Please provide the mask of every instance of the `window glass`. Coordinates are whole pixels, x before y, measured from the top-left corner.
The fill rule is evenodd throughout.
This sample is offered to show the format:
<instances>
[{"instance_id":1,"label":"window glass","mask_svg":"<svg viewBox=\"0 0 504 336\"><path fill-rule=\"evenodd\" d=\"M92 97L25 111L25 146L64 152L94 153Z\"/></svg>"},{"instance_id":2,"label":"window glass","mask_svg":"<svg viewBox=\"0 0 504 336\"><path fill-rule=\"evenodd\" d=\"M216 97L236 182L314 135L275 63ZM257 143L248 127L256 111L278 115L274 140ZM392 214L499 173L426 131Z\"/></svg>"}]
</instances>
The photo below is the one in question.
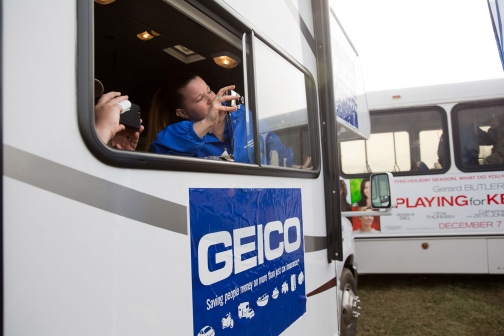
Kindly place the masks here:
<instances>
[{"instance_id":1,"label":"window glass","mask_svg":"<svg viewBox=\"0 0 504 336\"><path fill-rule=\"evenodd\" d=\"M406 111L393 113L372 113L371 118L371 135L369 140L350 141L341 143L341 159L342 169L345 174L357 174L371 172L381 172L392 171L397 172L430 170L443 168L439 161L440 140L442 132L442 119L439 111ZM442 143L440 147L444 150Z\"/></svg>"},{"instance_id":2,"label":"window glass","mask_svg":"<svg viewBox=\"0 0 504 336\"><path fill-rule=\"evenodd\" d=\"M275 166L295 168L311 168L311 159L310 132L308 125L307 91L305 75L294 66L258 39L254 37L254 56L256 83L257 108L263 163L270 164Z\"/></svg>"},{"instance_id":3,"label":"window glass","mask_svg":"<svg viewBox=\"0 0 504 336\"><path fill-rule=\"evenodd\" d=\"M345 173L356 173L411 170L411 163L408 157L410 156L409 149L409 138L407 132L388 132L386 133L376 133L371 135L369 140L363 140L344 142L341 144L342 158L342 162L345 162Z\"/></svg>"},{"instance_id":4,"label":"window glass","mask_svg":"<svg viewBox=\"0 0 504 336\"><path fill-rule=\"evenodd\" d=\"M437 129L439 130L420 131L419 136L420 160L425 163L431 169L437 167L441 168L439 163L438 150L441 137L443 133L441 129Z\"/></svg>"},{"instance_id":5,"label":"window glass","mask_svg":"<svg viewBox=\"0 0 504 336\"><path fill-rule=\"evenodd\" d=\"M493 166L498 167L504 163L504 141L503 137L504 117L504 105L494 106L461 109L456 112L455 121L458 132L455 136L458 141L457 159L463 168L477 168L480 166Z\"/></svg>"}]
</instances>

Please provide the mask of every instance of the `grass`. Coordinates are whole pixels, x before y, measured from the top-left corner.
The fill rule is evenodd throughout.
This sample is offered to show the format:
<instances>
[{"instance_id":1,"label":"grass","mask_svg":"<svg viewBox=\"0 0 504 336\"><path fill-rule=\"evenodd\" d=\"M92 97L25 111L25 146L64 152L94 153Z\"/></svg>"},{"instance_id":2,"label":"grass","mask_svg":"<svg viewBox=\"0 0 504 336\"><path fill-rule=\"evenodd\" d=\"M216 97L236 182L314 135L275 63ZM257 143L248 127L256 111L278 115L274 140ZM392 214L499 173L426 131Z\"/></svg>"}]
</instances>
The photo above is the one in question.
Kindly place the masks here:
<instances>
[{"instance_id":1,"label":"grass","mask_svg":"<svg viewBox=\"0 0 504 336\"><path fill-rule=\"evenodd\" d=\"M361 299L361 314L358 322L357 335L406 335L410 336L425 335L462 335L493 336L504 335L504 275L360 275L358 281L359 295Z\"/></svg>"}]
</instances>

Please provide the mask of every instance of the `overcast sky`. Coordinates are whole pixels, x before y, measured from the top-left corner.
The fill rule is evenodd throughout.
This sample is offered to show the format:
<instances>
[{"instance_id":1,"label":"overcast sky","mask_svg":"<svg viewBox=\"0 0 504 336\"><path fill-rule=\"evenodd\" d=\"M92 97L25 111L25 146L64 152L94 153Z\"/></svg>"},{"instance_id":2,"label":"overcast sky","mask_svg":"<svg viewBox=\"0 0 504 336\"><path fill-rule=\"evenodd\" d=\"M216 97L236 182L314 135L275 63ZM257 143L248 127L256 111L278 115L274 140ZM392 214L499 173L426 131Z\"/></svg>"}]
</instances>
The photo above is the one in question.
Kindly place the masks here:
<instances>
[{"instance_id":1,"label":"overcast sky","mask_svg":"<svg viewBox=\"0 0 504 336\"><path fill-rule=\"evenodd\" d=\"M486 0L330 0L332 6L359 54L364 77L366 91L371 91L469 81L496 78L504 78L504 73L499 57Z\"/></svg>"}]
</instances>

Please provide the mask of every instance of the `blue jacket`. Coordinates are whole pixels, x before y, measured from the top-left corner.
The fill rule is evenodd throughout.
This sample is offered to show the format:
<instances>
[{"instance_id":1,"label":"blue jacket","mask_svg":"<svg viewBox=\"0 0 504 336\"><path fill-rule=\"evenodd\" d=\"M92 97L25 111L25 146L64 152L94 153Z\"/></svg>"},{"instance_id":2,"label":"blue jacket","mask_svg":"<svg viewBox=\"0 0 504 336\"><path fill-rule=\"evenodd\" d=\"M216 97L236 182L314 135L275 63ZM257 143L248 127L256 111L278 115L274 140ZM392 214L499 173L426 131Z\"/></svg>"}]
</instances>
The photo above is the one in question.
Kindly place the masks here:
<instances>
[{"instance_id":1,"label":"blue jacket","mask_svg":"<svg viewBox=\"0 0 504 336\"><path fill-rule=\"evenodd\" d=\"M232 148L230 132L228 123L226 123L224 134L225 142L220 141L213 133L208 133L201 139L194 131L193 122L189 121L183 121L170 125L157 134L156 140L150 146L149 151L162 154L167 154L197 157L221 156L225 149L231 154ZM245 111L242 104L240 109L230 114L231 123L234 142L234 159L236 162L249 163L255 163L254 154L254 144L253 140L247 141L246 122ZM287 166L292 166L293 162L293 153L291 149L286 149L276 134L269 132L267 136L267 147L279 151L280 165L283 165L284 160L284 155L287 155ZM263 164L269 164L269 155L266 156L262 153L264 140L260 136L261 146L261 160ZM249 134L253 133L249 125ZM262 129L270 129L263 125Z\"/></svg>"}]
</instances>

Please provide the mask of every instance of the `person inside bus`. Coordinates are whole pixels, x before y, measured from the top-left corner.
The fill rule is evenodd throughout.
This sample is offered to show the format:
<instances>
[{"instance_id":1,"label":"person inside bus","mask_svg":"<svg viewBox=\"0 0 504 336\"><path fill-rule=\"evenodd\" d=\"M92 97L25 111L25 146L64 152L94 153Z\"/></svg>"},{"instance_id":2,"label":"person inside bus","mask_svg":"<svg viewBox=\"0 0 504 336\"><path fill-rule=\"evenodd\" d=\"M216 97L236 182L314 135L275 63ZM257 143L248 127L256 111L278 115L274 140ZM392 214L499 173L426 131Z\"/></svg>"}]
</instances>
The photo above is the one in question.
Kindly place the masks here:
<instances>
[{"instance_id":1,"label":"person inside bus","mask_svg":"<svg viewBox=\"0 0 504 336\"><path fill-rule=\"evenodd\" d=\"M422 161L419 161L411 160L411 171L420 171L429 170L428 166Z\"/></svg>"},{"instance_id":2,"label":"person inside bus","mask_svg":"<svg viewBox=\"0 0 504 336\"><path fill-rule=\"evenodd\" d=\"M215 94L200 76L189 74L185 74L171 81L169 85L158 90L154 96L151 105L147 146L149 151L154 153L179 155L204 158L229 158L229 153L233 154L233 161L248 163L254 163L253 143L247 142L247 135L246 113L242 103L239 108L235 106L228 106L224 103L236 100L240 97L225 95L226 91L235 89L234 85L223 87ZM268 138L268 145L275 148L279 154L279 162L286 162L288 166L296 168L308 168L307 166L293 165L293 152L285 147L277 136ZM261 154L261 161L265 164L270 164L269 160ZM264 140L260 137L261 150L264 146Z\"/></svg>"},{"instance_id":3,"label":"person inside bus","mask_svg":"<svg viewBox=\"0 0 504 336\"><path fill-rule=\"evenodd\" d=\"M381 232L377 230L372 227L372 226L375 216L372 216L372 212L373 210L369 207L364 206L366 207L359 207L358 211L361 211L370 212L369 215L362 216L358 216L358 221L360 222L360 226L355 232L354 230L354 234L366 234L375 233L379 233Z\"/></svg>"},{"instance_id":4,"label":"person inside bus","mask_svg":"<svg viewBox=\"0 0 504 336\"><path fill-rule=\"evenodd\" d=\"M494 142L492 149L491 154L484 159L484 164L488 165L497 164L504 164L504 114L499 115L492 115L491 125L488 131L489 135Z\"/></svg>"},{"instance_id":5,"label":"person inside bus","mask_svg":"<svg viewBox=\"0 0 504 336\"><path fill-rule=\"evenodd\" d=\"M473 115L470 111L464 111L458 114L458 119L460 130L460 137L461 159L464 165L479 165L479 154L480 150L479 146L488 146L495 145L497 140L494 134L494 129L490 128L488 132L481 130L474 120Z\"/></svg>"},{"instance_id":6,"label":"person inside bus","mask_svg":"<svg viewBox=\"0 0 504 336\"><path fill-rule=\"evenodd\" d=\"M439 139L437 153L438 158L438 162L434 164L436 170L437 169L442 169L445 165L444 140L444 133L442 133Z\"/></svg>"},{"instance_id":7,"label":"person inside bus","mask_svg":"<svg viewBox=\"0 0 504 336\"><path fill-rule=\"evenodd\" d=\"M118 92L110 92L103 95L103 86L99 81L95 80L95 97L99 97L98 101L94 108L95 128L98 136L102 142L111 147L124 150L135 151L141 134L144 128L145 127L141 125L139 130L127 127L119 123L120 115L122 110L118 103L128 99L128 96L123 96Z\"/></svg>"}]
</instances>

